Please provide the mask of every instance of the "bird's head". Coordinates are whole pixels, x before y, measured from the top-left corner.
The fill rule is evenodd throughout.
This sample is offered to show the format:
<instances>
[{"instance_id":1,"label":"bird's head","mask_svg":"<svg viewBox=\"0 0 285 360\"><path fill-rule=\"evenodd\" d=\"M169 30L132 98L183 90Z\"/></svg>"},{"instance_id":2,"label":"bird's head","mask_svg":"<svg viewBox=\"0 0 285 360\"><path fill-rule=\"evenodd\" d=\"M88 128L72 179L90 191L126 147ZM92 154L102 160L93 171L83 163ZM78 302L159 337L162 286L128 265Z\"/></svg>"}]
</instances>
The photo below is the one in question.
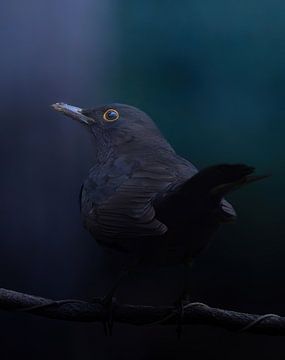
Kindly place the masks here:
<instances>
[{"instance_id":1,"label":"bird's head","mask_svg":"<svg viewBox=\"0 0 285 360\"><path fill-rule=\"evenodd\" d=\"M51 105L55 110L61 112L65 115L77 121L88 129L92 133L99 147L111 146L122 151L127 149L130 151L137 149L142 150L142 146L146 150L150 147L158 147L163 149L172 151L172 148L164 138L152 120L147 114L135 107L123 104L114 103L93 108L84 109L63 103L58 103Z\"/></svg>"}]
</instances>

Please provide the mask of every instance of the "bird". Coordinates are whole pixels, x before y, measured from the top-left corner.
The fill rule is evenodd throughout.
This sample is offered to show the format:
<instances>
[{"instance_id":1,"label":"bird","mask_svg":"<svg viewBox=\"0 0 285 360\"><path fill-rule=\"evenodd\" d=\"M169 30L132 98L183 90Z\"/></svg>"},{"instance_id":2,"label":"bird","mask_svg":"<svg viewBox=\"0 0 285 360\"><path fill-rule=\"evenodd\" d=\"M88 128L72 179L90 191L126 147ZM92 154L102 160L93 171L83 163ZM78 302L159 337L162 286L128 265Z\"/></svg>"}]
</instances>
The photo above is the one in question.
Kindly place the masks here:
<instances>
[{"instance_id":1,"label":"bird","mask_svg":"<svg viewBox=\"0 0 285 360\"><path fill-rule=\"evenodd\" d=\"M52 105L54 109L77 121L88 130L95 145L94 150L95 162L81 188L80 197L80 205L83 223L85 227L102 247L120 253L125 253L135 263L158 266L189 264L206 248L222 224L235 222L237 215L235 209L225 198L227 194L247 184L263 179L267 175L254 175L255 168L241 163L235 164L224 163L210 166L199 171L191 162L177 154L173 148L165 138L149 115L136 107L124 104L114 103L85 109L59 102ZM117 286L116 284L110 293L113 294Z\"/></svg>"}]
</instances>

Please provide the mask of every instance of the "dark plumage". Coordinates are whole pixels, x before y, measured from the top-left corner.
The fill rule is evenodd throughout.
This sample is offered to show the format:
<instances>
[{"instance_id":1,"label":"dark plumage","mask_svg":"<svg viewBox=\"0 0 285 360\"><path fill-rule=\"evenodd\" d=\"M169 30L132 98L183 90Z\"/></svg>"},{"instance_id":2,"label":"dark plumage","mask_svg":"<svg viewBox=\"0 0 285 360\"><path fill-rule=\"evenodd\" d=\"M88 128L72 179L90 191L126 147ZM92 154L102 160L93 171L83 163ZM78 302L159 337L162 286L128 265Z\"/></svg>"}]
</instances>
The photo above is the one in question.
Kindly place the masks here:
<instances>
[{"instance_id":1,"label":"dark plumage","mask_svg":"<svg viewBox=\"0 0 285 360\"><path fill-rule=\"evenodd\" d=\"M133 254L142 262L159 265L176 264L186 262L195 257L206 247L221 223L231 222L237 217L234 209L223 197L228 193L244 184L263 178L251 175L255 169L244 165L233 165L225 164L209 167L199 172L190 162L179 156L165 139L149 116L137 108L121 104L114 104L88 109L81 109L57 102L53 107L85 125L93 137L96 145L96 161L82 187L81 196L81 211L85 226L102 246L116 250Z\"/></svg>"}]
</instances>

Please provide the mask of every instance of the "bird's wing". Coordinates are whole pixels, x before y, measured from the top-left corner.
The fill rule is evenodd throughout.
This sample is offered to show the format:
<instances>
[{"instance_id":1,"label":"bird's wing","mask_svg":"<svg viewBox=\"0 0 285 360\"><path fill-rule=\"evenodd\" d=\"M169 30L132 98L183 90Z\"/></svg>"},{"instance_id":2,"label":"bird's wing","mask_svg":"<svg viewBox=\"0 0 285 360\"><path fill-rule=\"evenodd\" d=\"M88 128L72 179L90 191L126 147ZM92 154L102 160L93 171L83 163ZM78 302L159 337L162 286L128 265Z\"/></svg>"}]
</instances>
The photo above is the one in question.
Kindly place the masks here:
<instances>
[{"instance_id":1,"label":"bird's wing","mask_svg":"<svg viewBox=\"0 0 285 360\"><path fill-rule=\"evenodd\" d=\"M85 220L85 226L89 229L99 242L103 243L107 246L113 243L135 238L140 237L156 236L163 235L167 230L167 226L162 222L157 219L153 205L153 200L156 195L173 182L174 174L169 172L164 166L160 167L157 163L153 168L143 169L138 169L132 173L130 177L119 186L106 200L99 204L91 204L88 210L89 215ZM85 192L83 187L82 197L86 196Z\"/></svg>"}]
</instances>

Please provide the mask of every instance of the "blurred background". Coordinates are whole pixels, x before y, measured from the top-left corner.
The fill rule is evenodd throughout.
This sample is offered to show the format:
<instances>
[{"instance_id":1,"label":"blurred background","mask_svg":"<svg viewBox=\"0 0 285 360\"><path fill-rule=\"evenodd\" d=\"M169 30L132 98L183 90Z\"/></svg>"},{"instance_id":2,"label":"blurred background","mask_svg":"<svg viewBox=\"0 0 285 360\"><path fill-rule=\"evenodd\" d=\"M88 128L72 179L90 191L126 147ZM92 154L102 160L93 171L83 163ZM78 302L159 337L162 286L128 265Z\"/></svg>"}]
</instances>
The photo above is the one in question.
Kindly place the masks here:
<instances>
[{"instance_id":1,"label":"blurred background","mask_svg":"<svg viewBox=\"0 0 285 360\"><path fill-rule=\"evenodd\" d=\"M236 225L225 226L210 247L195 263L192 274L192 301L202 301L214 306L254 313L285 313L284 174L285 90L285 2L280 0L190 0L172 1L56 0L9 0L1 3L0 22L1 33L0 84L1 119L0 124L1 198L0 287L57 299L74 298L88 299L105 293L112 281L114 270L102 251L81 224L78 202L79 189L94 161L92 140L86 131L76 123L52 111L49 105L60 100L83 108L116 101L138 106L150 114L176 150L200 168L211 164L225 162L243 162L257 167L259 173L273 173L270 179L250 186L232 195L230 199L238 211L239 219ZM102 325L70 323L38 318L31 315L1 312L0 336L1 360L28 357L32 359L197 359L284 358L284 338L230 333L224 330L199 326L185 327L182 339L178 342L174 327L137 328L115 324L113 338L105 338ZM177 297L181 284L181 270L169 268L130 276L119 291L118 300L132 303L169 304Z\"/></svg>"}]
</instances>

